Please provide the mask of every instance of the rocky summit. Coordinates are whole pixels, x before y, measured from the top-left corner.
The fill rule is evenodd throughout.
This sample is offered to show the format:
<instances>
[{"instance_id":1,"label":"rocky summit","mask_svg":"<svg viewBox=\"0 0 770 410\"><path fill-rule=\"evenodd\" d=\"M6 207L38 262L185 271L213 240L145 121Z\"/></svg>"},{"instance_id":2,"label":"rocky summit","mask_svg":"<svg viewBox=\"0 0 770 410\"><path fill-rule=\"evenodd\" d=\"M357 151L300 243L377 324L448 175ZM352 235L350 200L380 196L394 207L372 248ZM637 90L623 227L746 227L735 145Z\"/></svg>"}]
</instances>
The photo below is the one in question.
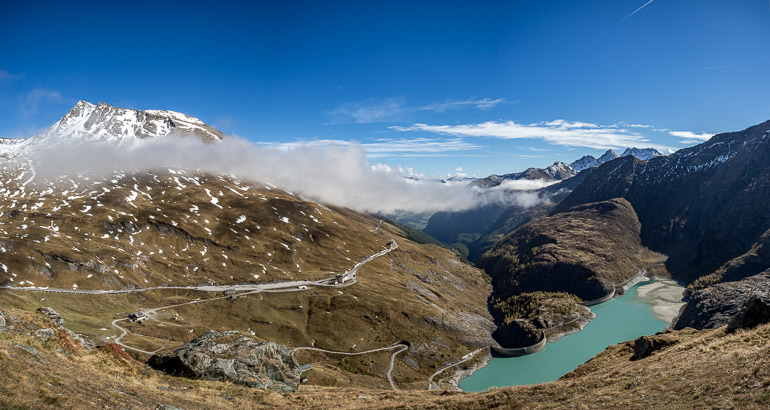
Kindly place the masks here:
<instances>
[{"instance_id":1,"label":"rocky summit","mask_svg":"<svg viewBox=\"0 0 770 410\"><path fill-rule=\"evenodd\" d=\"M219 142L225 135L197 118L179 112L164 110L140 110L116 107L102 102L95 104L85 101L79 101L71 110L58 121L41 133L25 139L0 139L0 155L10 157L33 153L37 147L63 143L78 143L99 141L112 143L124 146L129 146L147 138L157 138L171 135L183 137L195 137L207 143Z\"/></svg>"},{"instance_id":2,"label":"rocky summit","mask_svg":"<svg viewBox=\"0 0 770 410\"><path fill-rule=\"evenodd\" d=\"M295 392L300 382L300 367L292 350L288 347L265 341L256 341L253 337L249 337L236 332L225 332L209 331L174 350L172 354L153 355L148 362L152 367L173 375L211 380L226 381L256 388L269 389L282 393Z\"/></svg>"}]
</instances>

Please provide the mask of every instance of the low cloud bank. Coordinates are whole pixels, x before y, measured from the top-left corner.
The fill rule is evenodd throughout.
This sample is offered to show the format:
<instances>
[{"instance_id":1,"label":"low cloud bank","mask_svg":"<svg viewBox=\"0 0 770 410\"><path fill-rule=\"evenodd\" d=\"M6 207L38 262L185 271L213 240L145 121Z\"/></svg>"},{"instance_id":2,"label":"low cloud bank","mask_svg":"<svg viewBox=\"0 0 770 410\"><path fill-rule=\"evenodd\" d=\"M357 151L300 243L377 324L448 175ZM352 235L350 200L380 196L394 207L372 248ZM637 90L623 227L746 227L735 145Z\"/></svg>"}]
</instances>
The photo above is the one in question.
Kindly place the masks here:
<instances>
[{"instance_id":1,"label":"low cloud bank","mask_svg":"<svg viewBox=\"0 0 770 410\"><path fill-rule=\"evenodd\" d=\"M230 174L247 181L273 184L284 190L296 193L318 201L346 207L363 212L393 212L460 211L495 202L530 207L547 200L532 190L542 186L540 182L525 183L489 190L437 182L404 178L400 172L386 167L371 167L364 152L359 146L319 145L298 145L291 149L280 149L258 146L246 140L232 137L219 143L208 145L195 138L169 136L163 138L147 139L130 146L118 146L107 143L58 144L36 148L31 156L38 178L44 180L67 174L92 174L108 176L115 170L134 171L164 170L168 168Z\"/></svg>"},{"instance_id":2,"label":"low cloud bank","mask_svg":"<svg viewBox=\"0 0 770 410\"><path fill-rule=\"evenodd\" d=\"M501 191L513 190L518 191L533 191L541 189L559 182L555 180L553 181L537 180L533 180L523 179L521 180L510 180L504 181L499 185L490 189Z\"/></svg>"}]
</instances>

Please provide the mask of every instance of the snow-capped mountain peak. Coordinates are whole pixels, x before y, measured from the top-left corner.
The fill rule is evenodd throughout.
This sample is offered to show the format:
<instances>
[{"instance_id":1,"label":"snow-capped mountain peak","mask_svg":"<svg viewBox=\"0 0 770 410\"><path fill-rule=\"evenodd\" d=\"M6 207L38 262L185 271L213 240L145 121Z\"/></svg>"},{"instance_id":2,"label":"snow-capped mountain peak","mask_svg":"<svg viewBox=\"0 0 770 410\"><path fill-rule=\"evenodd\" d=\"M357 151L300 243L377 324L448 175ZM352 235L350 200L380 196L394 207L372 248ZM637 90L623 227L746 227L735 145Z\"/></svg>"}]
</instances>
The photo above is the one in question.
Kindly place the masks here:
<instances>
[{"instance_id":1,"label":"snow-capped mountain peak","mask_svg":"<svg viewBox=\"0 0 770 410\"><path fill-rule=\"evenodd\" d=\"M590 155L586 155L570 164L570 165L574 171L578 172L591 167L596 167L619 157L612 149L608 150L598 159ZM634 147L630 148L626 148L620 156L620 157L631 156L641 160L648 160L655 157L662 156L664 155L654 148L639 148Z\"/></svg>"},{"instance_id":2,"label":"snow-capped mountain peak","mask_svg":"<svg viewBox=\"0 0 770 410\"><path fill-rule=\"evenodd\" d=\"M598 158L598 165L604 164L604 163L612 160L618 158L618 156L612 149L608 149L602 156Z\"/></svg>"},{"instance_id":3,"label":"snow-capped mountain peak","mask_svg":"<svg viewBox=\"0 0 770 410\"><path fill-rule=\"evenodd\" d=\"M570 166L577 172L593 167L598 166L598 162L596 158L590 155L586 155L571 163Z\"/></svg>"},{"instance_id":4,"label":"snow-capped mountain peak","mask_svg":"<svg viewBox=\"0 0 770 410\"><path fill-rule=\"evenodd\" d=\"M619 156L623 157L628 156L633 156L641 160L648 160L656 157L664 155L657 150L653 148L644 148L640 149L635 147L631 147L633 148L628 148Z\"/></svg>"},{"instance_id":5,"label":"snow-capped mountain peak","mask_svg":"<svg viewBox=\"0 0 770 410\"><path fill-rule=\"evenodd\" d=\"M571 166L567 164L560 161L556 161L552 165L545 168L545 172L553 178L557 180L565 179L575 175L575 172Z\"/></svg>"},{"instance_id":6,"label":"snow-capped mountain peak","mask_svg":"<svg viewBox=\"0 0 770 410\"><path fill-rule=\"evenodd\" d=\"M191 116L173 111L159 110L148 110L144 111L126 108L120 108L101 102L96 105L81 100L63 117L44 132L31 138L30 142L40 143L98 141L114 142L120 145L130 144L142 139L162 137L173 133L185 136L195 136L206 142L215 142L220 140L225 136L221 132L207 125L199 119Z\"/></svg>"}]
</instances>

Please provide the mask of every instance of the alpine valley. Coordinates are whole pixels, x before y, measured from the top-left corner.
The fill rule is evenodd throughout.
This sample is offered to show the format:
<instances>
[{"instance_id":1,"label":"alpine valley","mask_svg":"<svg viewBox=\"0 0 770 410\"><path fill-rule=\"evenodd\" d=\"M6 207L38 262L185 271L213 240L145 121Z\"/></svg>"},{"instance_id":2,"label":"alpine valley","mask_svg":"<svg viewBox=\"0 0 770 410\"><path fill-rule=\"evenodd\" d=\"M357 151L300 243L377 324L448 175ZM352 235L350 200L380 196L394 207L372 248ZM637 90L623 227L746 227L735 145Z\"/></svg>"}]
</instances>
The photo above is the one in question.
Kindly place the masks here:
<instances>
[{"instance_id":1,"label":"alpine valley","mask_svg":"<svg viewBox=\"0 0 770 410\"><path fill-rule=\"evenodd\" d=\"M164 110L141 111L81 101L49 129L27 139L0 139L0 404L8 408L248 408L258 406L289 408L372 408L649 407L653 406L770 407L770 189L770 121L665 155L655 149L630 147L551 166L478 178L427 182L460 185L482 197L523 192L537 200L528 202L498 200L458 212L396 213L382 216L359 212L269 183L195 166L124 166L104 172L43 172L40 158L50 158L52 148L96 146L127 153L151 141L166 140L216 147L232 138L190 115ZM457 381L488 361L491 349L520 349L579 330L593 318L588 305L622 294L629 283L643 276L670 279L686 286L682 310L667 331L614 345L555 382L470 393L458 392Z\"/></svg>"}]
</instances>

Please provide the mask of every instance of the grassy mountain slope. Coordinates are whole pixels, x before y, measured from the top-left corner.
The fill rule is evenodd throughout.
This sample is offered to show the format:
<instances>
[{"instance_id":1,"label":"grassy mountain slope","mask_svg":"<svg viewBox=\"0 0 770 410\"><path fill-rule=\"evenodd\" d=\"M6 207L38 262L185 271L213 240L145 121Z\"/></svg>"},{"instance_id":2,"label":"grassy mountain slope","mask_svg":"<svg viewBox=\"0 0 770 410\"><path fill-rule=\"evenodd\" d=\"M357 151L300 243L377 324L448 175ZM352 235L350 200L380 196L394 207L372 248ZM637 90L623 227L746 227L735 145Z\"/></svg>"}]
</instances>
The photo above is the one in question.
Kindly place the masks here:
<instances>
[{"instance_id":1,"label":"grassy mountain slope","mask_svg":"<svg viewBox=\"0 0 770 410\"><path fill-rule=\"evenodd\" d=\"M45 293L26 290L0 290L0 304L30 310L44 305L56 308L75 330L106 344L121 333L109 323L137 310L194 302L160 311L144 325L123 323L129 333L122 342L142 350L171 349L208 330L237 330L294 347L314 346L336 351L361 351L388 346L400 340L408 340L413 348L399 356L393 375L400 388L424 387L412 382L426 378L436 366L491 342L489 336L493 326L485 302L491 288L484 273L459 261L453 252L433 245L420 245L402 238L405 234L397 227L353 211L319 204L265 185L251 184L229 177L169 170L97 178L92 176L62 177L53 184L22 184L31 176L29 170L8 170L0 178L0 283L26 288L45 287L79 290L237 284L326 279L350 269L359 261L382 250L387 242L395 238L400 248L363 266L358 273L358 282L347 288L312 287L305 291L277 293L264 292L235 299L205 300L223 295L193 290L158 289L134 294L100 295ZM385 376L390 359L386 351L381 357L342 361L339 356L301 352L300 359L315 366L307 375L311 383L387 387Z\"/></svg>"},{"instance_id":2,"label":"grassy mountain slope","mask_svg":"<svg viewBox=\"0 0 770 410\"><path fill-rule=\"evenodd\" d=\"M657 256L643 247L639 235L640 225L633 209L627 201L619 199L573 207L568 211L537 219L525 225L504 239L483 256L479 264L492 276L496 294L500 299L525 292L544 291L572 293L585 300L598 299L612 292L619 285L636 275L639 269L649 264Z\"/></svg>"},{"instance_id":3,"label":"grassy mountain slope","mask_svg":"<svg viewBox=\"0 0 770 410\"><path fill-rule=\"evenodd\" d=\"M390 391L349 387L323 387L302 385L298 393L285 395L242 387L222 382L190 380L163 375L127 357L117 349L102 349L91 353L80 350L71 351L62 348L58 336L46 342L18 333L0 333L0 405L9 408L80 408L84 407L154 408L159 403L170 404L182 408L249 408L265 406L283 408L448 408L466 409L598 407L604 408L699 407L731 407L764 408L770 405L770 369L766 364L770 359L770 324L726 334L723 328L705 331L686 330L657 336L667 344L644 359L632 361L633 341L612 346L558 381L539 385L497 389L488 392L471 394L421 391ZM5 310L21 322L16 325L33 329L51 325L28 313ZM29 347L35 349L36 357L28 351Z\"/></svg>"}]
</instances>

